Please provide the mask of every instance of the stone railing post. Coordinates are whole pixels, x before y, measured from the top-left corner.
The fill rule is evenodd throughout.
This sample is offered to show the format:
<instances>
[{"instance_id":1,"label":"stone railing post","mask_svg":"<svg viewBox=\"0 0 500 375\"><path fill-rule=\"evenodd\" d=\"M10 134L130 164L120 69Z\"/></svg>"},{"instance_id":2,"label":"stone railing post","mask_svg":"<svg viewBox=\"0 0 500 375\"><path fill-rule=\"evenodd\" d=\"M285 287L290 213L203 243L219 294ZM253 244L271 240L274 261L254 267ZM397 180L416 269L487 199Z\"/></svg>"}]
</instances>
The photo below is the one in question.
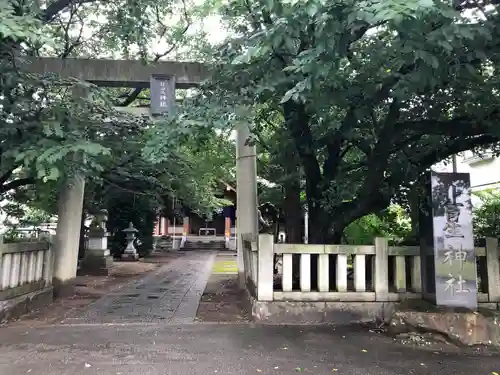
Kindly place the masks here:
<instances>
[{"instance_id":1,"label":"stone railing post","mask_svg":"<svg viewBox=\"0 0 500 375\"><path fill-rule=\"evenodd\" d=\"M388 265L388 241L386 238L378 237L375 240L375 267L374 284L374 288L376 296L376 301L387 301L388 299L389 288Z\"/></svg>"},{"instance_id":2,"label":"stone railing post","mask_svg":"<svg viewBox=\"0 0 500 375\"><path fill-rule=\"evenodd\" d=\"M499 258L500 256L500 252L498 246L498 239L494 238L486 238L486 251L487 273L489 302L500 302L500 262Z\"/></svg>"},{"instance_id":3,"label":"stone railing post","mask_svg":"<svg viewBox=\"0 0 500 375\"><path fill-rule=\"evenodd\" d=\"M3 236L2 236L0 241L0 291L4 289L6 283L5 281L7 274L7 272L5 268L4 270L5 265L4 264L3 246Z\"/></svg>"},{"instance_id":4,"label":"stone railing post","mask_svg":"<svg viewBox=\"0 0 500 375\"><path fill-rule=\"evenodd\" d=\"M257 299L260 301L273 301L273 271L274 249L274 237L270 234L260 234L258 240L258 259L257 292Z\"/></svg>"}]
</instances>

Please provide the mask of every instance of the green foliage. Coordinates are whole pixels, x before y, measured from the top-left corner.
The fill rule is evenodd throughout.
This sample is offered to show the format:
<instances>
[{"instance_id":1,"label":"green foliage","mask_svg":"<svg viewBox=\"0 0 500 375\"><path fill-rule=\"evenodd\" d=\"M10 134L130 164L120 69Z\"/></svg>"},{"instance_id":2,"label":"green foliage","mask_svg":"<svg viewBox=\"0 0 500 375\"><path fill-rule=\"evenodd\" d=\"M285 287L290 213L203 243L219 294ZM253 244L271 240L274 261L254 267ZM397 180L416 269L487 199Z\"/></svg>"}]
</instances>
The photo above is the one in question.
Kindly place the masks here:
<instances>
[{"instance_id":1,"label":"green foliage","mask_svg":"<svg viewBox=\"0 0 500 375\"><path fill-rule=\"evenodd\" d=\"M208 212L224 203L213 197L215 184L232 172L226 160L234 160L232 145L223 137L201 135L195 139L174 137L175 145L163 153L143 149L145 143L154 145L159 125L152 125L148 119L128 115L114 111L112 105L129 105L136 100L141 104L149 101L146 90L102 89L74 80L63 79L53 75L35 76L18 69L22 60L3 59L2 69L0 121L7 125L0 128L0 133L6 141L3 148L0 178L3 183L0 193L5 195L12 188L17 190L26 184L33 185L39 180L54 187L70 173L85 174L88 178L86 199L94 201L87 205L90 209L105 203L104 196L118 185L124 190L148 195L157 201L160 196L177 196L187 207L200 212ZM7 21L14 16L18 43L0 45L7 54L18 48L24 53L65 57L112 57L139 58L147 62L167 58L206 56L207 42L203 31L192 32L200 26L201 20L211 14L218 2L208 1L200 3L184 0L140 0L131 2L127 0L69 2L61 0L48 1L42 9L33 2L19 2L11 0L2 10ZM32 37L30 33L35 26L54 42L50 44L39 38ZM37 197L22 197L21 201L36 203ZM7 22L4 27L14 29Z\"/></svg>"},{"instance_id":2,"label":"green foliage","mask_svg":"<svg viewBox=\"0 0 500 375\"><path fill-rule=\"evenodd\" d=\"M376 214L371 214L358 219L352 223L347 226L344 231L344 235L345 241L349 244L372 245L375 237L384 237L387 235L383 229L383 222Z\"/></svg>"},{"instance_id":3,"label":"green foliage","mask_svg":"<svg viewBox=\"0 0 500 375\"><path fill-rule=\"evenodd\" d=\"M44 34L43 25L40 19L36 18L34 14L24 14L23 10L26 11L30 9L22 9L24 2L15 1L2 1L0 4L0 18L2 21L0 24L0 38L5 41L8 40L12 42L27 41L31 43L45 43L49 41Z\"/></svg>"},{"instance_id":4,"label":"green foliage","mask_svg":"<svg viewBox=\"0 0 500 375\"><path fill-rule=\"evenodd\" d=\"M476 192L474 194L481 199L481 205L473 210L473 220L474 236L476 241L481 240L487 237L500 238L500 193L495 190Z\"/></svg>"},{"instance_id":5,"label":"green foliage","mask_svg":"<svg viewBox=\"0 0 500 375\"><path fill-rule=\"evenodd\" d=\"M13 242L25 240L28 237L35 234L37 229L43 223L48 223L53 217L53 215L41 208L27 205L11 198L11 199L5 201L0 210L4 218L3 222L1 224L3 233L2 233L4 242ZM25 228L29 230L21 233L18 228Z\"/></svg>"},{"instance_id":6,"label":"green foliage","mask_svg":"<svg viewBox=\"0 0 500 375\"><path fill-rule=\"evenodd\" d=\"M197 108L181 114L184 132L195 132L201 127L229 128L242 123L251 124L259 131L261 120L278 118L275 141L280 147L291 139L304 177L306 194L312 220L312 242L323 242L337 239L347 225L362 217L386 209L394 197L409 190L421 173L440 160L463 150L492 146L500 140L497 123L500 118L497 71L500 33L496 6L484 10L481 19L472 19L440 1L398 0L379 2L349 0L340 2L312 1L247 1L231 0L221 11L235 34L220 48L212 79L193 102Z\"/></svg>"},{"instance_id":7,"label":"green foliage","mask_svg":"<svg viewBox=\"0 0 500 375\"><path fill-rule=\"evenodd\" d=\"M53 0L47 8L39 11L35 8L28 10L40 17L47 25L48 34L54 42L52 45L37 44L32 46L39 54L63 57L112 58L139 59L147 62L166 58L171 59L190 58L194 59L207 55L208 44L202 21L212 14L217 1L208 1L200 2L189 0L93 0L77 1Z\"/></svg>"},{"instance_id":8,"label":"green foliage","mask_svg":"<svg viewBox=\"0 0 500 375\"><path fill-rule=\"evenodd\" d=\"M367 215L349 224L344 231L344 239L348 244L365 245L373 245L375 237L384 237L388 238L390 243L396 245L400 244L411 235L411 223L409 218L401 207L396 205L391 205L385 211L378 215L374 214Z\"/></svg>"},{"instance_id":9,"label":"green foliage","mask_svg":"<svg viewBox=\"0 0 500 375\"><path fill-rule=\"evenodd\" d=\"M111 253L115 256L120 256L123 252L127 244L123 230L127 228L131 222L138 231L136 235L139 240L134 243L141 257L146 256L153 250L153 232L157 214L155 202L151 200L148 196L125 192L115 189L114 194L108 198L107 207L109 218L107 225L108 230L111 234L109 246Z\"/></svg>"},{"instance_id":10,"label":"green foliage","mask_svg":"<svg viewBox=\"0 0 500 375\"><path fill-rule=\"evenodd\" d=\"M173 119L172 121L158 122L153 125L148 133L146 146L143 150L143 155L154 168L163 171L161 182L166 194L179 200L185 208L202 215L210 215L215 209L230 203L215 196L222 182L233 181L235 174L235 148L234 141L230 139L229 134L219 132L206 128L202 129L196 134L188 135L182 133L179 123Z\"/></svg>"},{"instance_id":11,"label":"green foliage","mask_svg":"<svg viewBox=\"0 0 500 375\"><path fill-rule=\"evenodd\" d=\"M10 202L2 207L2 210L7 216L6 222L3 223L8 227L29 227L33 226L36 227L43 223L49 222L52 217L52 215L40 209L26 206L17 202Z\"/></svg>"}]
</instances>

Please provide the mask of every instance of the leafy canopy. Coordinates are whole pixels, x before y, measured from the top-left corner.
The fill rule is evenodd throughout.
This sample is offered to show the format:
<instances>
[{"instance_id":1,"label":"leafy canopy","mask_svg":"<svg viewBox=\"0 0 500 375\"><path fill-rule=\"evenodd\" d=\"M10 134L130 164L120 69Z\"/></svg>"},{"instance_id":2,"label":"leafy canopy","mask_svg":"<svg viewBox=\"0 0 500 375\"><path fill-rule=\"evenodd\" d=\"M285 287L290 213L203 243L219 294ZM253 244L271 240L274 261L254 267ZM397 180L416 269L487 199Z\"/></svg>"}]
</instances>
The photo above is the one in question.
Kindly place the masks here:
<instances>
[{"instance_id":1,"label":"leafy canopy","mask_svg":"<svg viewBox=\"0 0 500 375\"><path fill-rule=\"evenodd\" d=\"M307 198L317 236L313 241L324 241L341 233L347 224L367 214L385 209L393 197L411 186L429 166L457 152L495 144L498 140L499 105L497 64L499 32L497 6L479 10L482 17L466 16L448 2L436 0L384 1L289 1L271 0L251 2L232 0L222 10L233 30L233 36L220 48L213 78L194 103L198 106L192 113L181 118L184 128L195 130L200 126L228 127L243 121L258 127L259 117L272 118L281 115L283 131L280 143L292 138L305 177Z\"/></svg>"},{"instance_id":2,"label":"leafy canopy","mask_svg":"<svg viewBox=\"0 0 500 375\"><path fill-rule=\"evenodd\" d=\"M149 103L148 90L114 88L104 89L70 79L63 79L52 74L40 76L28 74L20 68L25 55L55 56L62 58L74 57L141 58L145 63L165 58L201 56L208 47L204 32L199 30L199 19L209 15L214 5L208 1L200 4L186 0L135 1L119 0L108 1L80 0L75 1L55 0L44 2L41 7L37 1L11 1L2 2L0 9L2 20L0 28L1 75L0 86L0 131L2 136L0 180L0 192L4 198L11 189L16 189L17 199L53 211L57 185L50 182L62 180L71 173L84 173L88 177L87 198L95 202L89 206L104 204L103 197L113 187L132 194L145 194L158 204L164 195L176 195L195 210L206 211L221 203L213 198L215 176L210 179L210 171L218 173L224 156L233 156L226 153L217 153L218 157L204 158L197 138L180 140L163 155L152 157L142 151L147 141L154 143L155 127L150 120L125 114L112 109L114 105L124 106ZM38 192L47 190L44 185L50 185L49 194L39 194L44 203L23 188L27 184L34 185ZM206 146L219 147L224 138L211 136L214 141L198 140Z\"/></svg>"}]
</instances>

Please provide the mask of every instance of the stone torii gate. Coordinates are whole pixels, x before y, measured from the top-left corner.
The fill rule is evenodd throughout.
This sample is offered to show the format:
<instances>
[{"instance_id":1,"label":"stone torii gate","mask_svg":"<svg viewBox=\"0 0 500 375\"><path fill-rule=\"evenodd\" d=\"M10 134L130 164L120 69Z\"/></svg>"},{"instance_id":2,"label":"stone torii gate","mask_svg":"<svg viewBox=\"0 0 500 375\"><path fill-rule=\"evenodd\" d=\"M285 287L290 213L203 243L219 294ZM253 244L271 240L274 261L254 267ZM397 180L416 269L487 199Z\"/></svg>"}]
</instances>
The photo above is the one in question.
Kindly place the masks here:
<instances>
[{"instance_id":1,"label":"stone torii gate","mask_svg":"<svg viewBox=\"0 0 500 375\"><path fill-rule=\"evenodd\" d=\"M71 77L90 82L100 86L113 87L151 88L152 92L158 89L158 82L165 82L170 88L169 98L164 98L165 90L161 94L162 98L158 100L158 95L152 96L152 107L150 113L159 114L165 110L164 100L174 101L175 88L185 89L199 86L202 81L209 77L209 70L204 64L193 62L158 62L146 65L139 61L127 60L34 58L26 60L27 64L25 68L30 72L39 74L52 73L67 77ZM54 284L57 294L63 294L67 287L71 287L77 271L78 251L85 182L84 178L76 176L64 186L59 199L58 222L55 244L54 275ZM238 272L242 281L243 267L241 233L258 234L257 204L256 147L245 145L250 135L250 126L237 127L236 156L237 196L237 214Z\"/></svg>"}]
</instances>

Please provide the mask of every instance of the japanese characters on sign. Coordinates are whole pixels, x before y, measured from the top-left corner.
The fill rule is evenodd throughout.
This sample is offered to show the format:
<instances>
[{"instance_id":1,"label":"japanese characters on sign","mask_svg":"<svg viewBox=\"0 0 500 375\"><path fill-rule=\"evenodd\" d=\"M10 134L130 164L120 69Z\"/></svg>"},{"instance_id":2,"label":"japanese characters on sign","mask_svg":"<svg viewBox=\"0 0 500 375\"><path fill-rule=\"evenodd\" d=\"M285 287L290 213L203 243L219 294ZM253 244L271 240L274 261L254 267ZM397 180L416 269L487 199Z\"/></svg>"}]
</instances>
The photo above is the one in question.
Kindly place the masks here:
<instances>
[{"instance_id":1,"label":"japanese characters on sign","mask_svg":"<svg viewBox=\"0 0 500 375\"><path fill-rule=\"evenodd\" d=\"M470 178L468 173L431 173L434 248L435 288L437 305L448 306L465 307L473 309L477 307L477 301L476 268L472 227L472 218L470 194Z\"/></svg>"},{"instance_id":2,"label":"japanese characters on sign","mask_svg":"<svg viewBox=\"0 0 500 375\"><path fill-rule=\"evenodd\" d=\"M151 103L151 111L152 115L160 115L170 113L173 111L175 100L175 77L171 76L159 75L152 75L150 81Z\"/></svg>"},{"instance_id":3,"label":"japanese characters on sign","mask_svg":"<svg viewBox=\"0 0 500 375\"><path fill-rule=\"evenodd\" d=\"M464 268L464 263L467 259L467 252L463 250L461 246L459 250L455 249L450 245L445 253L445 258L443 262L444 264L448 264L451 270L454 262L458 263L461 272ZM448 280L445 281L445 291L448 291L453 294L456 293L469 293L470 289L465 288L464 285L466 282L463 278L461 273L459 271L455 276L451 273L448 274Z\"/></svg>"}]
</instances>

